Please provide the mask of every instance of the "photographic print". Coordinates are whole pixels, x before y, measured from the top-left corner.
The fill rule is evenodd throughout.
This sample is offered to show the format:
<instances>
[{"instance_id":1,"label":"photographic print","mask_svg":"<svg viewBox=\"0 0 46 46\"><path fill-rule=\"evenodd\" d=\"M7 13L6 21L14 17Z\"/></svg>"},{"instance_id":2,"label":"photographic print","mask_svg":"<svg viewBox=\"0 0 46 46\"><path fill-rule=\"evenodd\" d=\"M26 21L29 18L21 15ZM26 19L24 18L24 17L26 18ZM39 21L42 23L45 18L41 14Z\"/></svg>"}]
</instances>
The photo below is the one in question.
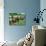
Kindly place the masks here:
<instances>
[{"instance_id":1,"label":"photographic print","mask_svg":"<svg viewBox=\"0 0 46 46\"><path fill-rule=\"evenodd\" d=\"M9 13L9 25L25 25L26 21L26 17L25 14L21 13L23 14L19 13Z\"/></svg>"}]
</instances>

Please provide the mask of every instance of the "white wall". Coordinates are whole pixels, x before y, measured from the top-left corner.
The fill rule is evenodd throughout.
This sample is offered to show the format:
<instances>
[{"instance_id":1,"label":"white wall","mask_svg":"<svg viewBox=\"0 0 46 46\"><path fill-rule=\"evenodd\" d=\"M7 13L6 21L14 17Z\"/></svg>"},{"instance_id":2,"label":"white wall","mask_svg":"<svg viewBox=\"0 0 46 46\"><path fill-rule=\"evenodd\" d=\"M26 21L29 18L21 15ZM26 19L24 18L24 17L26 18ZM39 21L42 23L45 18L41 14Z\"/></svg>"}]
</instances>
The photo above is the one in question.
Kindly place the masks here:
<instances>
[{"instance_id":1,"label":"white wall","mask_svg":"<svg viewBox=\"0 0 46 46\"><path fill-rule=\"evenodd\" d=\"M3 2L5 1L1 0L0 1L0 42L4 41L4 8L3 10L4 3Z\"/></svg>"}]
</instances>

